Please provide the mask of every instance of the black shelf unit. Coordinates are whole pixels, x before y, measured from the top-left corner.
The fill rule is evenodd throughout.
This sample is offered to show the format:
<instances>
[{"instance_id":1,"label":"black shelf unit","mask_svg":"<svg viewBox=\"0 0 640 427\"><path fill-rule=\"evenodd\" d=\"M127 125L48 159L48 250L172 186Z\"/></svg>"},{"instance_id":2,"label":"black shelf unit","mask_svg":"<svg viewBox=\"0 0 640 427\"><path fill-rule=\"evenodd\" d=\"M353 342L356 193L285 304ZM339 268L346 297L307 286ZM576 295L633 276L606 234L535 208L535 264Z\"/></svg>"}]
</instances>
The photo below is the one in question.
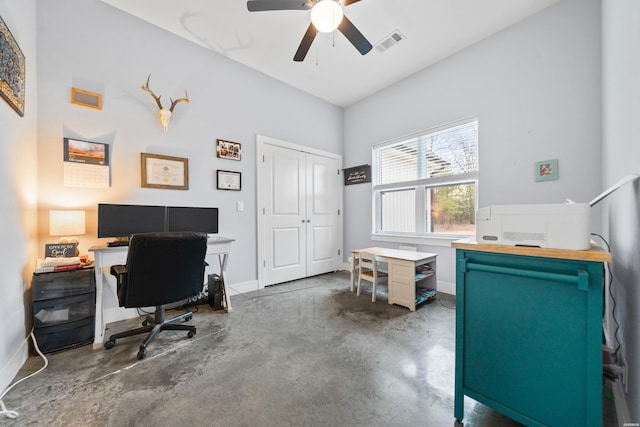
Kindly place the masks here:
<instances>
[{"instance_id":1,"label":"black shelf unit","mask_svg":"<svg viewBox=\"0 0 640 427\"><path fill-rule=\"evenodd\" d=\"M95 309L95 282L94 267L74 270L34 274L32 282L34 334L40 349L44 354L64 350L91 343L94 339Z\"/></svg>"}]
</instances>

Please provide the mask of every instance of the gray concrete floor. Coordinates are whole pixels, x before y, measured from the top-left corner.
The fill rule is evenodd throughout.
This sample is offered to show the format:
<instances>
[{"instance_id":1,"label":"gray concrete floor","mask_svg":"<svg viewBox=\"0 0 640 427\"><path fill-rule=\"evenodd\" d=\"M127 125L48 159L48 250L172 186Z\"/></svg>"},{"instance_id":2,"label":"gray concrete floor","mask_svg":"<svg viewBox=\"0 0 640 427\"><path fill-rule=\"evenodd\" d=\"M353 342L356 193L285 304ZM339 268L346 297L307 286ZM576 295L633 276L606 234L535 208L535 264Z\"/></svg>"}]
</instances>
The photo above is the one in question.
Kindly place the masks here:
<instances>
[{"instance_id":1,"label":"gray concrete floor","mask_svg":"<svg viewBox=\"0 0 640 427\"><path fill-rule=\"evenodd\" d=\"M455 323L454 297L442 294L413 313L404 308L387 304L386 286L380 286L377 303L371 303L369 290L359 297L349 291L349 274L339 272L266 288L260 291L232 296L232 313L215 312L207 305L196 305L192 322L199 328L196 336L189 340L184 332L164 332L149 346L147 359L138 362L136 355L143 336L122 339L110 350L86 346L48 355L49 365L46 370L16 386L4 399L6 406L21 413L16 420L2 419L1 424L11 426L125 426L144 425L167 426L189 425L232 426L453 426ZM465 402L465 425L482 427L515 426L519 424L468 398ZM42 359L34 356L29 359L17 377L21 378L42 366ZM108 325L107 335L140 325L137 319ZM605 427L617 425L611 402L605 399ZM179 315L183 310L171 310L167 316Z\"/></svg>"}]
</instances>

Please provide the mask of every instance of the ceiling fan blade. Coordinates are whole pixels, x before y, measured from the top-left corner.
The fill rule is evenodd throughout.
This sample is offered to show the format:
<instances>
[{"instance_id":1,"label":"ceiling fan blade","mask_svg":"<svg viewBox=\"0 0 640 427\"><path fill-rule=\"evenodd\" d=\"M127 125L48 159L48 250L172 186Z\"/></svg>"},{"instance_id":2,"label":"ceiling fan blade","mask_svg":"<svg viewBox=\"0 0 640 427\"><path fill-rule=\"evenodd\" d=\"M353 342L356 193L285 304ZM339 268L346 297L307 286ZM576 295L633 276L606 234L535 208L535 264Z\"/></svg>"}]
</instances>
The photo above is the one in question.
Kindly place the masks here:
<instances>
[{"instance_id":1,"label":"ceiling fan blade","mask_svg":"<svg viewBox=\"0 0 640 427\"><path fill-rule=\"evenodd\" d=\"M284 10L307 10L313 8L313 2L310 0L247 0L247 8L249 12L261 11Z\"/></svg>"},{"instance_id":2,"label":"ceiling fan blade","mask_svg":"<svg viewBox=\"0 0 640 427\"><path fill-rule=\"evenodd\" d=\"M299 62L303 61L307 53L311 46L311 45L317 34L317 30L311 22L302 40L294 57L294 61Z\"/></svg>"},{"instance_id":3,"label":"ceiling fan blade","mask_svg":"<svg viewBox=\"0 0 640 427\"><path fill-rule=\"evenodd\" d=\"M364 36L353 24L345 15L343 18L337 29L344 34L347 39L351 42L362 55L364 55L369 52L372 48L371 44Z\"/></svg>"},{"instance_id":4,"label":"ceiling fan blade","mask_svg":"<svg viewBox=\"0 0 640 427\"><path fill-rule=\"evenodd\" d=\"M344 0L344 6L350 6L348 5L361 1L359 0Z\"/></svg>"}]
</instances>

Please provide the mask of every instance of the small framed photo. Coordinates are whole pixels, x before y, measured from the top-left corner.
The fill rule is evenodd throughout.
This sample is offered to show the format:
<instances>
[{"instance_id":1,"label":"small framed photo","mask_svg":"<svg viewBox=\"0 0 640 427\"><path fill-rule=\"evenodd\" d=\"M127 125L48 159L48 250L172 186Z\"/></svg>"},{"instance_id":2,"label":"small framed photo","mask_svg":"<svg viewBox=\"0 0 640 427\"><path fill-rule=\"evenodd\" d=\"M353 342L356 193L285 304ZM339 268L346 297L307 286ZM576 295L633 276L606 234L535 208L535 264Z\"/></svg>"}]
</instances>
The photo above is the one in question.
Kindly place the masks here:
<instances>
[{"instance_id":1,"label":"small framed photo","mask_svg":"<svg viewBox=\"0 0 640 427\"><path fill-rule=\"evenodd\" d=\"M221 158L235 160L241 160L241 144L239 143L217 139L217 143L216 152L218 158Z\"/></svg>"},{"instance_id":2,"label":"small framed photo","mask_svg":"<svg viewBox=\"0 0 640 427\"><path fill-rule=\"evenodd\" d=\"M183 158L144 153L141 153L141 186L148 188L187 190L189 189L188 174L188 159Z\"/></svg>"},{"instance_id":3,"label":"small framed photo","mask_svg":"<svg viewBox=\"0 0 640 427\"><path fill-rule=\"evenodd\" d=\"M535 181L549 181L558 179L558 162L557 158L552 160L548 160L535 162Z\"/></svg>"},{"instance_id":4,"label":"small framed photo","mask_svg":"<svg viewBox=\"0 0 640 427\"><path fill-rule=\"evenodd\" d=\"M222 190L230 190L241 191L241 173L237 172L222 170L217 170L217 180L216 178L217 185L217 189Z\"/></svg>"},{"instance_id":5,"label":"small framed photo","mask_svg":"<svg viewBox=\"0 0 640 427\"><path fill-rule=\"evenodd\" d=\"M63 160L66 162L70 162L83 163L97 165L109 165L109 144L84 141L68 138L64 138L64 156Z\"/></svg>"},{"instance_id":6,"label":"small framed photo","mask_svg":"<svg viewBox=\"0 0 640 427\"><path fill-rule=\"evenodd\" d=\"M102 95L100 94L84 90L73 87L71 93L71 103L73 104L100 110L102 109Z\"/></svg>"}]
</instances>

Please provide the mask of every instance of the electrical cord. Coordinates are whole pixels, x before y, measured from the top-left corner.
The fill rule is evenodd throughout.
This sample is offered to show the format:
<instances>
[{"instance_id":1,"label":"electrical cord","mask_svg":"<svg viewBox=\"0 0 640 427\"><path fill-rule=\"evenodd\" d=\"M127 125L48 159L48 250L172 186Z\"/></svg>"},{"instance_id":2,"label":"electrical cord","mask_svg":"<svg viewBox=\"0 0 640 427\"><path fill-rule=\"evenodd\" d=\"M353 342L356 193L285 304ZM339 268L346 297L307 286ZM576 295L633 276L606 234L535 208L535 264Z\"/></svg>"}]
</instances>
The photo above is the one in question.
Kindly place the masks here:
<instances>
[{"instance_id":1,"label":"electrical cord","mask_svg":"<svg viewBox=\"0 0 640 427\"><path fill-rule=\"evenodd\" d=\"M618 333L620 326L616 318L615 313L617 303L612 291L613 287L613 274L609 263L605 263L608 274L609 282L609 295L612 302L611 316L616 326L614 332L613 337L616 342L616 346L612 354L612 355L617 362L618 359L618 352L621 346L620 342L618 338ZM595 236L602 240L606 246L609 253L611 251L610 246L606 239L602 236L596 233L591 233L591 235Z\"/></svg>"},{"instance_id":2,"label":"electrical cord","mask_svg":"<svg viewBox=\"0 0 640 427\"><path fill-rule=\"evenodd\" d=\"M16 411L7 409L2 399L3 399L8 392L19 383L32 377L43 371L48 365L48 360L41 351L38 346L34 333L32 328L30 335L25 339L24 343L28 342L28 338L31 337L36 351L40 357L44 360L44 365L37 371L17 381L7 388L0 396L0 414L8 418L14 419L18 417L19 413ZM21 345L16 352L22 347Z\"/></svg>"}]
</instances>

